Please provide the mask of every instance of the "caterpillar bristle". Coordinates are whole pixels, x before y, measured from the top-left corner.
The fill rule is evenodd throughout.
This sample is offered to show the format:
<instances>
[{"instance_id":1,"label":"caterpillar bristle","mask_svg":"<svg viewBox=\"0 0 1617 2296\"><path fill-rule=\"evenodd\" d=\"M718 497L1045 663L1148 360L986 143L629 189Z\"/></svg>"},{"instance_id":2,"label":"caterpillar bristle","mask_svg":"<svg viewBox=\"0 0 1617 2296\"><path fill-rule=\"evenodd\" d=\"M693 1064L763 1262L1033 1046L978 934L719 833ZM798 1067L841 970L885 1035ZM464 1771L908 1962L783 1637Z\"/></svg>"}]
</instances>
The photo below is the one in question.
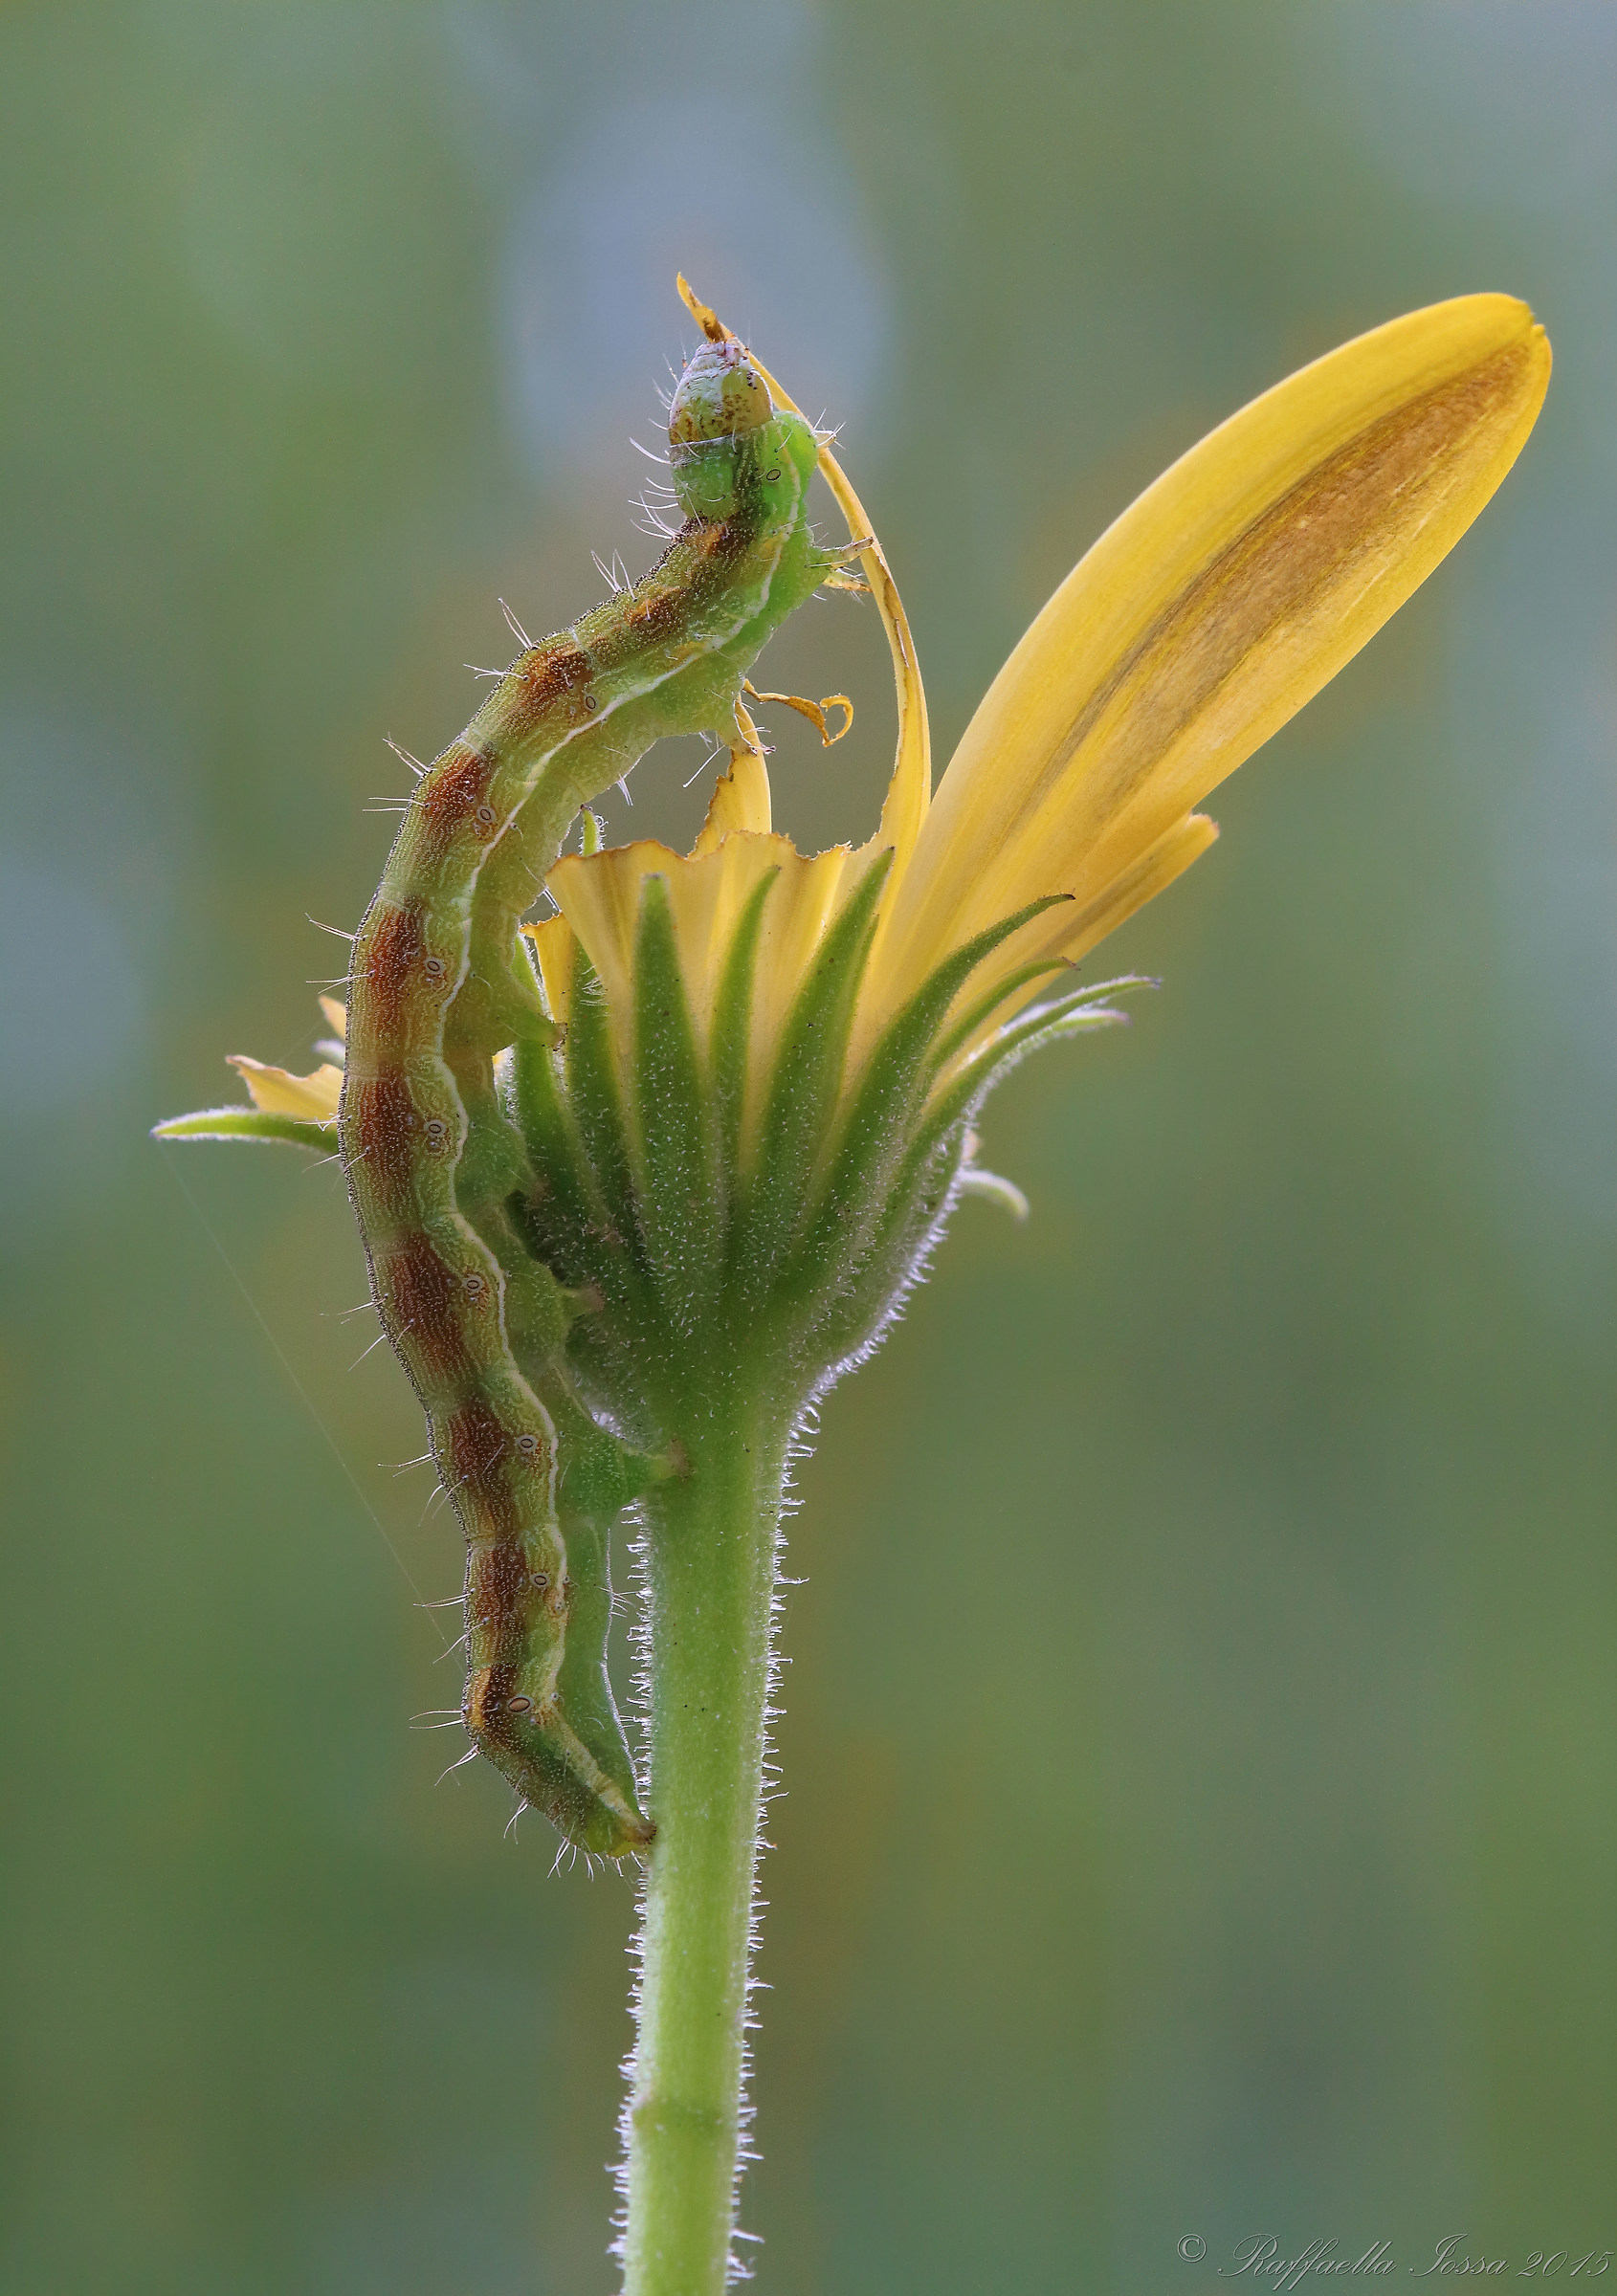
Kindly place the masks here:
<instances>
[{"instance_id":1,"label":"caterpillar bristle","mask_svg":"<svg viewBox=\"0 0 1617 2296\"><path fill-rule=\"evenodd\" d=\"M506 601L502 596L498 600L508 628L525 650L532 651L535 643L524 629Z\"/></svg>"},{"instance_id":2,"label":"caterpillar bristle","mask_svg":"<svg viewBox=\"0 0 1617 2296\"><path fill-rule=\"evenodd\" d=\"M724 751L721 745L705 755L693 774L683 783L682 787L688 791L695 784Z\"/></svg>"},{"instance_id":3,"label":"caterpillar bristle","mask_svg":"<svg viewBox=\"0 0 1617 2296\"><path fill-rule=\"evenodd\" d=\"M668 523L660 515L656 507L648 501L644 493L631 500L631 507L643 515L633 521L640 531L669 541L676 539L678 530Z\"/></svg>"},{"instance_id":4,"label":"caterpillar bristle","mask_svg":"<svg viewBox=\"0 0 1617 2296\"><path fill-rule=\"evenodd\" d=\"M386 734L383 738L386 745L406 764L418 779L425 777L430 768Z\"/></svg>"}]
</instances>

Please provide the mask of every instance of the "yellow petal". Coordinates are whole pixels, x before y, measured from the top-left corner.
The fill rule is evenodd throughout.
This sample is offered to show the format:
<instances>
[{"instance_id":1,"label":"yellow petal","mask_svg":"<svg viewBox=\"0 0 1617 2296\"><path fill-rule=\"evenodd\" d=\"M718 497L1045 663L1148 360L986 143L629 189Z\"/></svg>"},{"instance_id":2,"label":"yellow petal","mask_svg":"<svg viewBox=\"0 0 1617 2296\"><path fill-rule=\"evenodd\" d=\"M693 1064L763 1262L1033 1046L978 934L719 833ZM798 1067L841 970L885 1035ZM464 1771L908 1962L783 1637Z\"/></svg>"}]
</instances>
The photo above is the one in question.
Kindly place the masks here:
<instances>
[{"instance_id":1,"label":"yellow petal","mask_svg":"<svg viewBox=\"0 0 1617 2296\"><path fill-rule=\"evenodd\" d=\"M325 1063L307 1076L298 1076L282 1069L258 1062L247 1056L228 1056L229 1063L242 1075L255 1106L266 1113L289 1115L326 1124L336 1120L343 1079L343 1070Z\"/></svg>"},{"instance_id":2,"label":"yellow petal","mask_svg":"<svg viewBox=\"0 0 1617 2296\"><path fill-rule=\"evenodd\" d=\"M1525 304L1502 296L1473 296L1416 312L1371 332L1294 375L1225 423L1157 481L1096 544L1031 626L985 697L942 780L895 903L868 1002L890 1009L949 948L1042 892L1072 891L1087 910L1353 655L1440 561L1493 495L1526 439L1548 384L1550 346ZM1028 956L1020 936L1003 953L1008 965Z\"/></svg>"},{"instance_id":3,"label":"yellow petal","mask_svg":"<svg viewBox=\"0 0 1617 2296\"><path fill-rule=\"evenodd\" d=\"M345 1044L345 1029L346 1014L344 1003L322 993L318 999L332 1034L338 1041Z\"/></svg>"},{"instance_id":4,"label":"yellow petal","mask_svg":"<svg viewBox=\"0 0 1617 2296\"><path fill-rule=\"evenodd\" d=\"M736 832L769 833L772 828L772 799L764 760L759 754L739 748L732 750L730 769L717 781L701 832L692 852L697 858L716 850L724 837Z\"/></svg>"},{"instance_id":5,"label":"yellow petal","mask_svg":"<svg viewBox=\"0 0 1617 2296\"><path fill-rule=\"evenodd\" d=\"M545 1008L552 1020L565 1027L570 1018L574 956L577 944L572 929L562 916L553 916L539 923L522 926L522 934L532 943L540 970Z\"/></svg>"},{"instance_id":6,"label":"yellow petal","mask_svg":"<svg viewBox=\"0 0 1617 2296\"><path fill-rule=\"evenodd\" d=\"M884 554L858 497L828 446L821 445L819 464L848 525L851 539L871 536L871 545L861 555L861 568L870 584L887 635L894 665L898 723L895 763L878 827L877 843L894 848L896 872L906 867L927 815L931 799L930 738L925 697L913 638L900 597ZM779 389L763 368L773 391Z\"/></svg>"},{"instance_id":7,"label":"yellow petal","mask_svg":"<svg viewBox=\"0 0 1617 2296\"><path fill-rule=\"evenodd\" d=\"M809 974L819 943L879 849L841 847L806 858L783 835L738 831L705 853L685 857L652 840L593 854L565 856L545 880L563 914L533 936L568 928L588 957L605 989L620 1060L628 1061L633 1003L632 960L644 883L653 873L667 883L680 962L698 1042L707 1047L720 981L741 913L766 875L776 880L764 905L756 955L743 1127L750 1128L790 1009Z\"/></svg>"},{"instance_id":8,"label":"yellow petal","mask_svg":"<svg viewBox=\"0 0 1617 2296\"><path fill-rule=\"evenodd\" d=\"M602 982L616 1031L620 1055L627 1058L633 1004L633 957L644 882L653 873L666 880L684 978L698 1036L705 1043L719 980L737 916L763 876L800 859L785 837L739 831L703 854L684 858L654 840L562 860L550 872L546 885L562 913L561 922L578 938Z\"/></svg>"}]
</instances>

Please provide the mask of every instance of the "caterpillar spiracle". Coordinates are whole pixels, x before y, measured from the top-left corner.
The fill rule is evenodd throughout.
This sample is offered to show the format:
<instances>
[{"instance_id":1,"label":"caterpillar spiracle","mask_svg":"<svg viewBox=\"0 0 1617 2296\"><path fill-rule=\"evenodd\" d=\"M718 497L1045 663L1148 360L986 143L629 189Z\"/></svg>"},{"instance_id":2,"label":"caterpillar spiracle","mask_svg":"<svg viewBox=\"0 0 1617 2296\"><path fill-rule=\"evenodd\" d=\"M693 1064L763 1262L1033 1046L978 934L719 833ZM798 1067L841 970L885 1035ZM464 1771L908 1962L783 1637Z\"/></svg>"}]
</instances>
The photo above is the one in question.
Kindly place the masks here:
<instances>
[{"instance_id":1,"label":"caterpillar spiracle","mask_svg":"<svg viewBox=\"0 0 1617 2296\"><path fill-rule=\"evenodd\" d=\"M766 382L738 342L710 329L673 393L669 426L671 477L685 521L655 566L637 585L519 655L467 727L422 776L353 947L339 1139L381 1321L426 1410L432 1451L466 1537L467 1678L461 1716L477 1749L580 1848L616 1858L652 1840L604 1663L610 1606L606 1536L613 1516L669 1466L630 1452L592 1421L572 1390L562 1353L570 1317L589 1310L525 1249L510 1207L534 1184L525 1148L497 1089L494 1061L507 1047L556 1040L519 926L576 814L618 781L659 737L703 732L752 746L742 688L764 642L794 607L848 565L859 546L817 546L807 515L819 441L806 420L773 406Z\"/></svg>"}]
</instances>

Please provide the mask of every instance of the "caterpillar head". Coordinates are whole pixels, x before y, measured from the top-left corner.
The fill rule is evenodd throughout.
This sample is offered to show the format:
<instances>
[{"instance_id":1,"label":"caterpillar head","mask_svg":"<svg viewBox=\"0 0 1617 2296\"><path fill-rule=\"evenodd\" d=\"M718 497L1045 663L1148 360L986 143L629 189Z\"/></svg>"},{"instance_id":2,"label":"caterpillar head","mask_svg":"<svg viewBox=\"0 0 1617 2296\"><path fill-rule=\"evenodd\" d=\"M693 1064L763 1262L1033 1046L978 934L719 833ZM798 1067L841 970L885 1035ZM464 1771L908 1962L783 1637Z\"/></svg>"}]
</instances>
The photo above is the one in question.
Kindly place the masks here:
<instances>
[{"instance_id":1,"label":"caterpillar head","mask_svg":"<svg viewBox=\"0 0 1617 2296\"><path fill-rule=\"evenodd\" d=\"M686 364L670 403L669 435L672 446L730 438L741 432L756 430L770 419L774 411L765 383L739 342L728 338L719 342L704 342Z\"/></svg>"},{"instance_id":2,"label":"caterpillar head","mask_svg":"<svg viewBox=\"0 0 1617 2296\"><path fill-rule=\"evenodd\" d=\"M686 516L710 520L730 516L742 468L751 458L748 448L758 443L752 435L773 420L774 410L766 384L738 341L704 342L686 364L670 404L669 432L673 486Z\"/></svg>"}]
</instances>

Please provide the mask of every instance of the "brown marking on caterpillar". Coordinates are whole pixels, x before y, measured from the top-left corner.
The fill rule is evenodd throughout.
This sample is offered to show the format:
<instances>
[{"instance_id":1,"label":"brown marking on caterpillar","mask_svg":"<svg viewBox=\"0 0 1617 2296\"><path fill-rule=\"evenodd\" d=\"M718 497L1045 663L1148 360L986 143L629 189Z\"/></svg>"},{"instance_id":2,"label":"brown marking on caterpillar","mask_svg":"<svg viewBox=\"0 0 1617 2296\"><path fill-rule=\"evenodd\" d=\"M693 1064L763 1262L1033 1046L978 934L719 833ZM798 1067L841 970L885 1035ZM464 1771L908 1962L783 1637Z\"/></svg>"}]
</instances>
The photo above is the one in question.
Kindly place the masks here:
<instances>
[{"instance_id":1,"label":"brown marking on caterpillar","mask_svg":"<svg viewBox=\"0 0 1617 2296\"><path fill-rule=\"evenodd\" d=\"M465 1601L475 1660L487 1665L500 1661L515 1662L520 1656L531 1608L531 1577L524 1553L515 1541L505 1540L494 1545L477 1544L469 1551Z\"/></svg>"},{"instance_id":2,"label":"brown marking on caterpillar","mask_svg":"<svg viewBox=\"0 0 1617 2296\"><path fill-rule=\"evenodd\" d=\"M424 858L430 861L440 859L460 828L469 823L478 836L487 839L497 826L494 809L484 802L497 766L493 753L461 738L447 748L415 798L415 810L424 830Z\"/></svg>"},{"instance_id":3,"label":"brown marking on caterpillar","mask_svg":"<svg viewBox=\"0 0 1617 2296\"><path fill-rule=\"evenodd\" d=\"M511 1744L511 1726L505 1717L508 1698L514 1693L519 1668L507 1662L473 1667L469 1672L462 1713L465 1725L475 1735L507 1745Z\"/></svg>"},{"instance_id":4,"label":"brown marking on caterpillar","mask_svg":"<svg viewBox=\"0 0 1617 2296\"><path fill-rule=\"evenodd\" d=\"M548 1471L548 1446L541 1445L538 1453L521 1448L488 1403L475 1395L457 1406L446 1422L444 1441L460 1488L472 1492L478 1509L478 1542L469 1557L469 1587L485 1583L507 1606L515 1601L515 1589L529 1581L530 1560L521 1542L524 1514L519 1488L513 1483L511 1468L519 1457L526 1468L538 1458ZM565 1607L559 1595L547 1607L559 1613Z\"/></svg>"},{"instance_id":5,"label":"brown marking on caterpillar","mask_svg":"<svg viewBox=\"0 0 1617 2296\"><path fill-rule=\"evenodd\" d=\"M462 1722L487 1751L490 1746L518 1753L521 1725L530 1721L543 1727L554 1720L554 1705L536 1704L516 1689L519 1668L504 1661L470 1669L462 1711ZM541 1807L556 1821L570 1798L565 1789L558 1791L559 1781L547 1781L524 1766L521 1788L534 1807ZM581 1781L572 1785L572 1793L582 1799Z\"/></svg>"},{"instance_id":6,"label":"brown marking on caterpillar","mask_svg":"<svg viewBox=\"0 0 1617 2296\"><path fill-rule=\"evenodd\" d=\"M346 1087L350 1129L356 1153L364 1159L367 1184L394 1205L410 1197L415 1170L414 1136L419 1128L426 1131L428 1148L442 1152L454 1144L454 1136L442 1118L429 1118L424 1128L404 1073L396 1069L369 1078L351 1077Z\"/></svg>"},{"instance_id":7,"label":"brown marking on caterpillar","mask_svg":"<svg viewBox=\"0 0 1617 2296\"><path fill-rule=\"evenodd\" d=\"M409 1003L419 995L416 977L421 973L437 988L448 981L448 968L441 958L427 953L422 929L422 903L414 898L401 905L377 901L374 921L366 934L365 971L373 1042L399 1036Z\"/></svg>"},{"instance_id":8,"label":"brown marking on caterpillar","mask_svg":"<svg viewBox=\"0 0 1617 2296\"><path fill-rule=\"evenodd\" d=\"M506 1453L511 1439L492 1406L478 1397L469 1398L449 1421L449 1435L456 1468L465 1479L475 1482L486 1474Z\"/></svg>"},{"instance_id":9,"label":"brown marking on caterpillar","mask_svg":"<svg viewBox=\"0 0 1617 2296\"><path fill-rule=\"evenodd\" d=\"M410 1334L410 1342L435 1379L443 1382L469 1378L476 1369L467 1343L461 1288L455 1271L444 1261L426 1233L418 1228L402 1238L386 1256L384 1285L395 1329Z\"/></svg>"},{"instance_id":10,"label":"brown marking on caterpillar","mask_svg":"<svg viewBox=\"0 0 1617 2296\"><path fill-rule=\"evenodd\" d=\"M651 595L631 607L624 616L625 628L612 652L628 656L635 646L676 635L688 617L690 604L676 591L665 590Z\"/></svg>"},{"instance_id":11,"label":"brown marking on caterpillar","mask_svg":"<svg viewBox=\"0 0 1617 2296\"><path fill-rule=\"evenodd\" d=\"M726 519L707 521L692 520L682 529L678 541L693 563L685 576L685 586L698 594L721 579L724 570L751 548L757 540L760 521L754 510L743 501ZM676 589L650 593L644 605L651 607L662 597L679 597ZM625 609L626 624L641 609L641 601Z\"/></svg>"},{"instance_id":12,"label":"brown marking on caterpillar","mask_svg":"<svg viewBox=\"0 0 1617 2296\"><path fill-rule=\"evenodd\" d=\"M760 520L745 503L724 520L689 520L669 551L681 560L678 581L654 585L587 622L591 651L600 670L612 670L631 664L643 653L653 653L701 621L709 602L722 597L734 566L744 559L757 541Z\"/></svg>"},{"instance_id":13,"label":"brown marking on caterpillar","mask_svg":"<svg viewBox=\"0 0 1617 2296\"><path fill-rule=\"evenodd\" d=\"M568 632L537 648L514 667L513 678L521 693L514 699L510 729L512 740L521 741L537 724L547 719L554 723L558 739L588 723L599 713L599 697L594 691L594 665Z\"/></svg>"}]
</instances>

